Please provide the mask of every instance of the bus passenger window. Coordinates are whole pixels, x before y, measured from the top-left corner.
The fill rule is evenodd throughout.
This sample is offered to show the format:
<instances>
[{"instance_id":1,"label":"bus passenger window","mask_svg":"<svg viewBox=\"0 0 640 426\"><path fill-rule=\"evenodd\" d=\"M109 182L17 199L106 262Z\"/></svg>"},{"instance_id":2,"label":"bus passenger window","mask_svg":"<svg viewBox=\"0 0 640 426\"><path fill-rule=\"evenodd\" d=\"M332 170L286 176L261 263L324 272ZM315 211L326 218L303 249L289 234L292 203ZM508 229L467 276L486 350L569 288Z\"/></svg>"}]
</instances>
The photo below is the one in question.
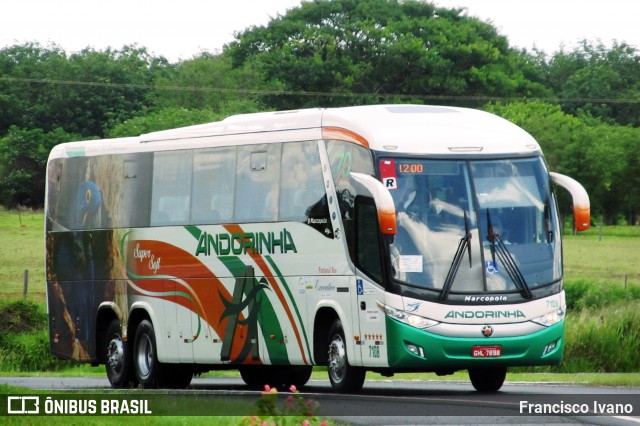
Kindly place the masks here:
<instances>
[{"instance_id":1,"label":"bus passenger window","mask_svg":"<svg viewBox=\"0 0 640 426\"><path fill-rule=\"evenodd\" d=\"M321 168L317 145L316 141L298 142L283 144L280 195L279 218L283 221L289 220L302 221L306 220L308 210L322 200L324 193Z\"/></svg>"},{"instance_id":2,"label":"bus passenger window","mask_svg":"<svg viewBox=\"0 0 640 426\"><path fill-rule=\"evenodd\" d=\"M234 216L236 222L269 222L276 221L278 217L278 208L280 173L281 144L265 144L261 145L249 145L238 147L238 166L236 172L236 194Z\"/></svg>"},{"instance_id":3,"label":"bus passenger window","mask_svg":"<svg viewBox=\"0 0 640 426\"><path fill-rule=\"evenodd\" d=\"M236 147L223 147L218 148L198 150L194 152L192 197L191 204L191 224L216 224L233 222L233 196L235 187L236 165Z\"/></svg>"},{"instance_id":4,"label":"bus passenger window","mask_svg":"<svg viewBox=\"0 0 640 426\"><path fill-rule=\"evenodd\" d=\"M156 153L154 157L152 195L151 225L162 225L187 224L189 220L189 214L191 187L192 151L169 151Z\"/></svg>"}]
</instances>

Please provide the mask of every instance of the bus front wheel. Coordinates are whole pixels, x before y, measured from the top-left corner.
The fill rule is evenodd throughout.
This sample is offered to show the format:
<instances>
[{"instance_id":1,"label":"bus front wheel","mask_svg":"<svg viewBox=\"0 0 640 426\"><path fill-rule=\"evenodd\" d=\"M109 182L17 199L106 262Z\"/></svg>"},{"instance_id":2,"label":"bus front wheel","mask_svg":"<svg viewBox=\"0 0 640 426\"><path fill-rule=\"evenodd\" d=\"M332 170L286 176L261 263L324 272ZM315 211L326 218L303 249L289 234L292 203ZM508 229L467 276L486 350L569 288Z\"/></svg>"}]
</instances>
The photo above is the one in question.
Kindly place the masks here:
<instances>
[{"instance_id":1,"label":"bus front wheel","mask_svg":"<svg viewBox=\"0 0 640 426\"><path fill-rule=\"evenodd\" d=\"M136 330L134 344L133 359L135 367L135 372L137 380L143 388L155 388L159 387L161 372L161 366L157 356L157 348L154 328L151 322L145 319L141 321Z\"/></svg>"},{"instance_id":2,"label":"bus front wheel","mask_svg":"<svg viewBox=\"0 0 640 426\"><path fill-rule=\"evenodd\" d=\"M350 366L347 356L346 343L343 327L340 320L335 320L330 329L328 337L328 374L333 389L340 392L352 393L360 391L364 383L366 372L365 368Z\"/></svg>"},{"instance_id":3,"label":"bus front wheel","mask_svg":"<svg viewBox=\"0 0 640 426\"><path fill-rule=\"evenodd\" d=\"M480 392L497 392L502 386L506 377L507 367L493 367L491 368L484 368L470 369L468 370L470 381L475 389Z\"/></svg>"},{"instance_id":4,"label":"bus front wheel","mask_svg":"<svg viewBox=\"0 0 640 426\"><path fill-rule=\"evenodd\" d=\"M110 323L107 329L105 344L106 355L105 360L105 365L107 377L113 388L126 388L135 385L131 355L127 342L122 339L120 323L118 319L113 319Z\"/></svg>"}]
</instances>

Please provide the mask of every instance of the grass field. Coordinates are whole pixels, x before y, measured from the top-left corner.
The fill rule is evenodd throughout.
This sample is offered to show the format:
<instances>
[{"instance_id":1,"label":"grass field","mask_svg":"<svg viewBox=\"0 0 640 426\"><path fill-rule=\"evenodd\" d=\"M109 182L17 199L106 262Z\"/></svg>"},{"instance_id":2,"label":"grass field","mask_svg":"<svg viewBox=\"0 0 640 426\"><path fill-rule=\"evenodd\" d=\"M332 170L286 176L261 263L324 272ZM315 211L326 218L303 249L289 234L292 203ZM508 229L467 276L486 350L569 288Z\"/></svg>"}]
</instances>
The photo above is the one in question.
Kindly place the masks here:
<instances>
[{"instance_id":1,"label":"grass field","mask_svg":"<svg viewBox=\"0 0 640 426\"><path fill-rule=\"evenodd\" d=\"M596 227L576 235L564 235L564 267L565 279L570 280L585 279L607 285L615 285L624 286L626 280L627 286L640 284L640 226L611 226L602 228Z\"/></svg>"},{"instance_id":2,"label":"grass field","mask_svg":"<svg viewBox=\"0 0 640 426\"><path fill-rule=\"evenodd\" d=\"M44 265L44 225L42 212L34 212L28 211L18 213L14 211L10 212L0 209L0 298L13 298L22 297L24 285L24 271L28 270L28 298L35 301L44 301L45 288Z\"/></svg>"}]
</instances>

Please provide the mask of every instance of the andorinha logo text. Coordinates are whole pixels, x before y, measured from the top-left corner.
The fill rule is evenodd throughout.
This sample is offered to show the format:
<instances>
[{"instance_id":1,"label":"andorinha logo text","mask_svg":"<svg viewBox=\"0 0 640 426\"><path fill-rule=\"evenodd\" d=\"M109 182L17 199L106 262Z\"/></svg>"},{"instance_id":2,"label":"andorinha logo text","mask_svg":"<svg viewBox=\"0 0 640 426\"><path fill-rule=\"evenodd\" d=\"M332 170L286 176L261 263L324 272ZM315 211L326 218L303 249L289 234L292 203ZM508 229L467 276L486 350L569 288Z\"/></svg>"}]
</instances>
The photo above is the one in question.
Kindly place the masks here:
<instances>
[{"instance_id":1,"label":"andorinha logo text","mask_svg":"<svg viewBox=\"0 0 640 426\"><path fill-rule=\"evenodd\" d=\"M286 228L278 233L274 232L240 233L227 233L211 234L204 231L200 236L195 254L196 256L203 255L207 256L216 255L265 254L286 253L290 252L297 253L296 247L291 234Z\"/></svg>"},{"instance_id":2,"label":"andorinha logo text","mask_svg":"<svg viewBox=\"0 0 640 426\"><path fill-rule=\"evenodd\" d=\"M455 311L453 310L448 312L445 316L445 318L458 319L490 319L513 318L526 318L525 314L520 310L504 311L496 310L474 311L469 310L465 311Z\"/></svg>"}]
</instances>

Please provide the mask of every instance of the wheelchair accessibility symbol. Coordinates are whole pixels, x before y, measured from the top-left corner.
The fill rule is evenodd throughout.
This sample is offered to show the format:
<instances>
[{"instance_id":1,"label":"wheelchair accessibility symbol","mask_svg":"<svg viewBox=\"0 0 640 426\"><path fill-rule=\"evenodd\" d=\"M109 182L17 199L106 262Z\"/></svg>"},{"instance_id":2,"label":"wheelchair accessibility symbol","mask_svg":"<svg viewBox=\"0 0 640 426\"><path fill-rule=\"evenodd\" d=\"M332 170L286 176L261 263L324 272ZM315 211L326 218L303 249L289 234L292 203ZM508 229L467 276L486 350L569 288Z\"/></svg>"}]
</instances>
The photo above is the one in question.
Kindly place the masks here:
<instances>
[{"instance_id":1,"label":"wheelchair accessibility symbol","mask_svg":"<svg viewBox=\"0 0 640 426\"><path fill-rule=\"evenodd\" d=\"M491 260L487 260L489 261L485 261L485 269L488 274L493 275L499 273L499 271L497 265Z\"/></svg>"}]
</instances>

